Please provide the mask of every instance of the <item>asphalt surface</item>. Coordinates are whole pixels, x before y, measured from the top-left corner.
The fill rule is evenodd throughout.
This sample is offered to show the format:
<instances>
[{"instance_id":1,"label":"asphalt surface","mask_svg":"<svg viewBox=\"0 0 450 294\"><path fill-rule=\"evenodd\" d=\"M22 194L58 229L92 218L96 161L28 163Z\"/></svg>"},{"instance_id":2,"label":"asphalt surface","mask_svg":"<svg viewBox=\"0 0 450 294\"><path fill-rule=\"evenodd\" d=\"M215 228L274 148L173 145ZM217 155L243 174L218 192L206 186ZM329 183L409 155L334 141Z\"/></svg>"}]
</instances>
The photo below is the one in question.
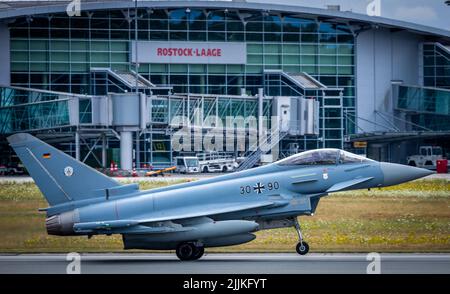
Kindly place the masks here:
<instances>
[{"instance_id":1,"label":"asphalt surface","mask_svg":"<svg viewBox=\"0 0 450 294\"><path fill-rule=\"evenodd\" d=\"M184 262L179 261L174 254L157 254L153 253L135 254L110 253L110 254L81 254L79 263L75 262L65 254L36 254L0 255L0 274L40 274L53 273L66 274L68 268L71 273L78 271L83 274L102 273L138 273L163 274L279 274L335 273L339 274L354 273L367 273L367 268L374 270L380 269L380 273L393 274L416 274L420 273L431 274L435 273L450 274L450 254L381 254L379 264L372 258L368 258L367 254L324 254L314 253L304 256L300 256L294 253L248 253L206 254L200 260Z\"/></svg>"}]
</instances>

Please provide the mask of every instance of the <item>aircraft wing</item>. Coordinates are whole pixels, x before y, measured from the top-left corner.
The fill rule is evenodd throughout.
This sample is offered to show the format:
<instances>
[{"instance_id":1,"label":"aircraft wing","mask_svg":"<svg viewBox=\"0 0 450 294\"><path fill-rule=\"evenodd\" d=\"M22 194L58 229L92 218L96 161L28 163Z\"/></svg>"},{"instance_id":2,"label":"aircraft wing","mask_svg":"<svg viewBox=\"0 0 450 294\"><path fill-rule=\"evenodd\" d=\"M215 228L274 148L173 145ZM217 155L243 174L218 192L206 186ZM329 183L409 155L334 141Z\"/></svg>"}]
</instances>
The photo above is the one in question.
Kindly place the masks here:
<instances>
[{"instance_id":1,"label":"aircraft wing","mask_svg":"<svg viewBox=\"0 0 450 294\"><path fill-rule=\"evenodd\" d=\"M342 191L353 187L357 185L368 181L373 179L373 177L367 177L365 178L359 178L351 180L338 183L330 187L326 192L328 193Z\"/></svg>"},{"instance_id":2,"label":"aircraft wing","mask_svg":"<svg viewBox=\"0 0 450 294\"><path fill-rule=\"evenodd\" d=\"M164 221L171 220L177 220L198 217L205 216L209 216L253 209L269 207L276 207L286 205L288 204L288 201L282 200L276 201L264 201L244 203L240 202L234 203L220 203L201 205L196 205L190 209L185 207L161 211L157 213L152 215L151 217L140 220L140 223L147 223Z\"/></svg>"},{"instance_id":3,"label":"aircraft wing","mask_svg":"<svg viewBox=\"0 0 450 294\"><path fill-rule=\"evenodd\" d=\"M74 225L74 231L80 233L103 233L108 232L112 233L133 234L145 234L156 233L179 232L193 229L171 222L177 220L190 219L194 218L207 217L214 215L222 214L261 208L276 207L287 205L289 201L283 200L276 200L274 201L264 201L244 203L240 202L236 203L221 203L198 205L190 208L186 207L160 211L151 214L151 215L129 220L116 220L78 223Z\"/></svg>"},{"instance_id":4,"label":"aircraft wing","mask_svg":"<svg viewBox=\"0 0 450 294\"><path fill-rule=\"evenodd\" d=\"M161 233L176 232L187 231L192 228L184 228L183 226L175 224L170 222L160 223L154 226L140 225L139 221L133 220L112 220L110 221L101 221L78 223L74 224L74 231L78 233L106 234L110 233L133 234L142 234Z\"/></svg>"}]
</instances>

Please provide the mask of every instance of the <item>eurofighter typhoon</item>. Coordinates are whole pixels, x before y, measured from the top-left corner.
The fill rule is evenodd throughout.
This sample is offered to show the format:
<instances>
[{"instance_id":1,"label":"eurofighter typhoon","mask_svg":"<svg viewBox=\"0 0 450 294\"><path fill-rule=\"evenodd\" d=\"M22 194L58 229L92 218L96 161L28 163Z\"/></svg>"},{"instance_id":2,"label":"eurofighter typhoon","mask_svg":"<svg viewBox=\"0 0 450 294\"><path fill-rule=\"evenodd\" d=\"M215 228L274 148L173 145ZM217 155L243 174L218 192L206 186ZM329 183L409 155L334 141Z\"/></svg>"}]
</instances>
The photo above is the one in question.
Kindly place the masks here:
<instances>
[{"instance_id":1,"label":"eurofighter typhoon","mask_svg":"<svg viewBox=\"0 0 450 294\"><path fill-rule=\"evenodd\" d=\"M313 215L321 198L330 193L347 190L364 189L394 185L426 176L433 172L420 168L371 160L339 149L320 149L302 152L268 165L207 179L160 188L141 191L137 184L122 184L28 134L20 133L8 137L8 141L27 169L49 204L48 208L42 209L47 213L46 226L48 234L63 236L85 236L121 234L125 249L139 249L174 250L180 260L195 260L203 256L205 248L240 244L252 241L255 237L254 231L292 226L297 230L299 239L296 250L301 256L309 252L309 246L303 239L297 217L301 215Z\"/></svg>"}]
</instances>

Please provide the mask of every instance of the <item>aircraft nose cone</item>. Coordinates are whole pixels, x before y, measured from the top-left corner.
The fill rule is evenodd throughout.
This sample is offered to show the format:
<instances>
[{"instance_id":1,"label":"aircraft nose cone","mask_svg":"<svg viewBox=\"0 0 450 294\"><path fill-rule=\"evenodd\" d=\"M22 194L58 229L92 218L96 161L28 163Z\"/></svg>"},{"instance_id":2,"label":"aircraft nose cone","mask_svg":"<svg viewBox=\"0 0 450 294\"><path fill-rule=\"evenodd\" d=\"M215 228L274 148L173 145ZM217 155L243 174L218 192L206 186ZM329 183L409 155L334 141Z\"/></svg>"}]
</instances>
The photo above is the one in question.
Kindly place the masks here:
<instances>
[{"instance_id":1,"label":"aircraft nose cone","mask_svg":"<svg viewBox=\"0 0 450 294\"><path fill-rule=\"evenodd\" d=\"M427 176L434 173L434 172L426 169L420 168L404 165L392 163L381 162L380 166L384 176L383 186L389 186L394 185L413 180Z\"/></svg>"}]
</instances>

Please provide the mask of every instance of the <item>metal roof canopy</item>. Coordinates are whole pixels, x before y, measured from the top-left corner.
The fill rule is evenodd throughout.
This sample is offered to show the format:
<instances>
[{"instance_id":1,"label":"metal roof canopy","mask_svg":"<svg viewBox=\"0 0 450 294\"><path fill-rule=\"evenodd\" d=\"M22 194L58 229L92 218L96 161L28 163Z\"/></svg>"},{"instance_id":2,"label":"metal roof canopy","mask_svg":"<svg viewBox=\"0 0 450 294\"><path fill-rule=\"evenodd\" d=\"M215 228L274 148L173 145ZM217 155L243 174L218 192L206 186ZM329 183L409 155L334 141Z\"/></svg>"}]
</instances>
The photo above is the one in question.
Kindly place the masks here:
<instances>
[{"instance_id":1,"label":"metal roof canopy","mask_svg":"<svg viewBox=\"0 0 450 294\"><path fill-rule=\"evenodd\" d=\"M379 132L356 134L351 136L349 142L362 141L366 141L372 143L380 143L378 142L386 143L400 141L421 139L440 138L446 138L450 137L450 131L418 131L414 132Z\"/></svg>"},{"instance_id":2,"label":"metal roof canopy","mask_svg":"<svg viewBox=\"0 0 450 294\"><path fill-rule=\"evenodd\" d=\"M241 9L262 10L267 12L295 14L305 15L305 17L334 21L358 25L359 24L368 24L378 27L382 27L407 30L425 35L432 35L450 38L450 31L403 21L355 13L347 11L339 11L324 9L287 5L259 3L254 2L250 3L246 2L226 1L137 1L137 3L133 0L107 1L99 1L87 0L81 2L82 10L94 10L117 9L130 8L134 9L135 5L139 8L177 8L181 7L198 8L227 9ZM17 1L13 2L4 2L0 7L0 19L5 19L23 16L65 12L69 1Z\"/></svg>"},{"instance_id":3,"label":"metal roof canopy","mask_svg":"<svg viewBox=\"0 0 450 294\"><path fill-rule=\"evenodd\" d=\"M292 81L292 82L300 87L305 90L328 90L329 88L325 85L321 83L313 77L307 73L305 72L296 73L286 72L282 71L284 70L274 69L264 69L263 72L264 75L269 74L275 74L283 76ZM340 87L338 90L342 90ZM335 88L332 89L335 90Z\"/></svg>"}]
</instances>

